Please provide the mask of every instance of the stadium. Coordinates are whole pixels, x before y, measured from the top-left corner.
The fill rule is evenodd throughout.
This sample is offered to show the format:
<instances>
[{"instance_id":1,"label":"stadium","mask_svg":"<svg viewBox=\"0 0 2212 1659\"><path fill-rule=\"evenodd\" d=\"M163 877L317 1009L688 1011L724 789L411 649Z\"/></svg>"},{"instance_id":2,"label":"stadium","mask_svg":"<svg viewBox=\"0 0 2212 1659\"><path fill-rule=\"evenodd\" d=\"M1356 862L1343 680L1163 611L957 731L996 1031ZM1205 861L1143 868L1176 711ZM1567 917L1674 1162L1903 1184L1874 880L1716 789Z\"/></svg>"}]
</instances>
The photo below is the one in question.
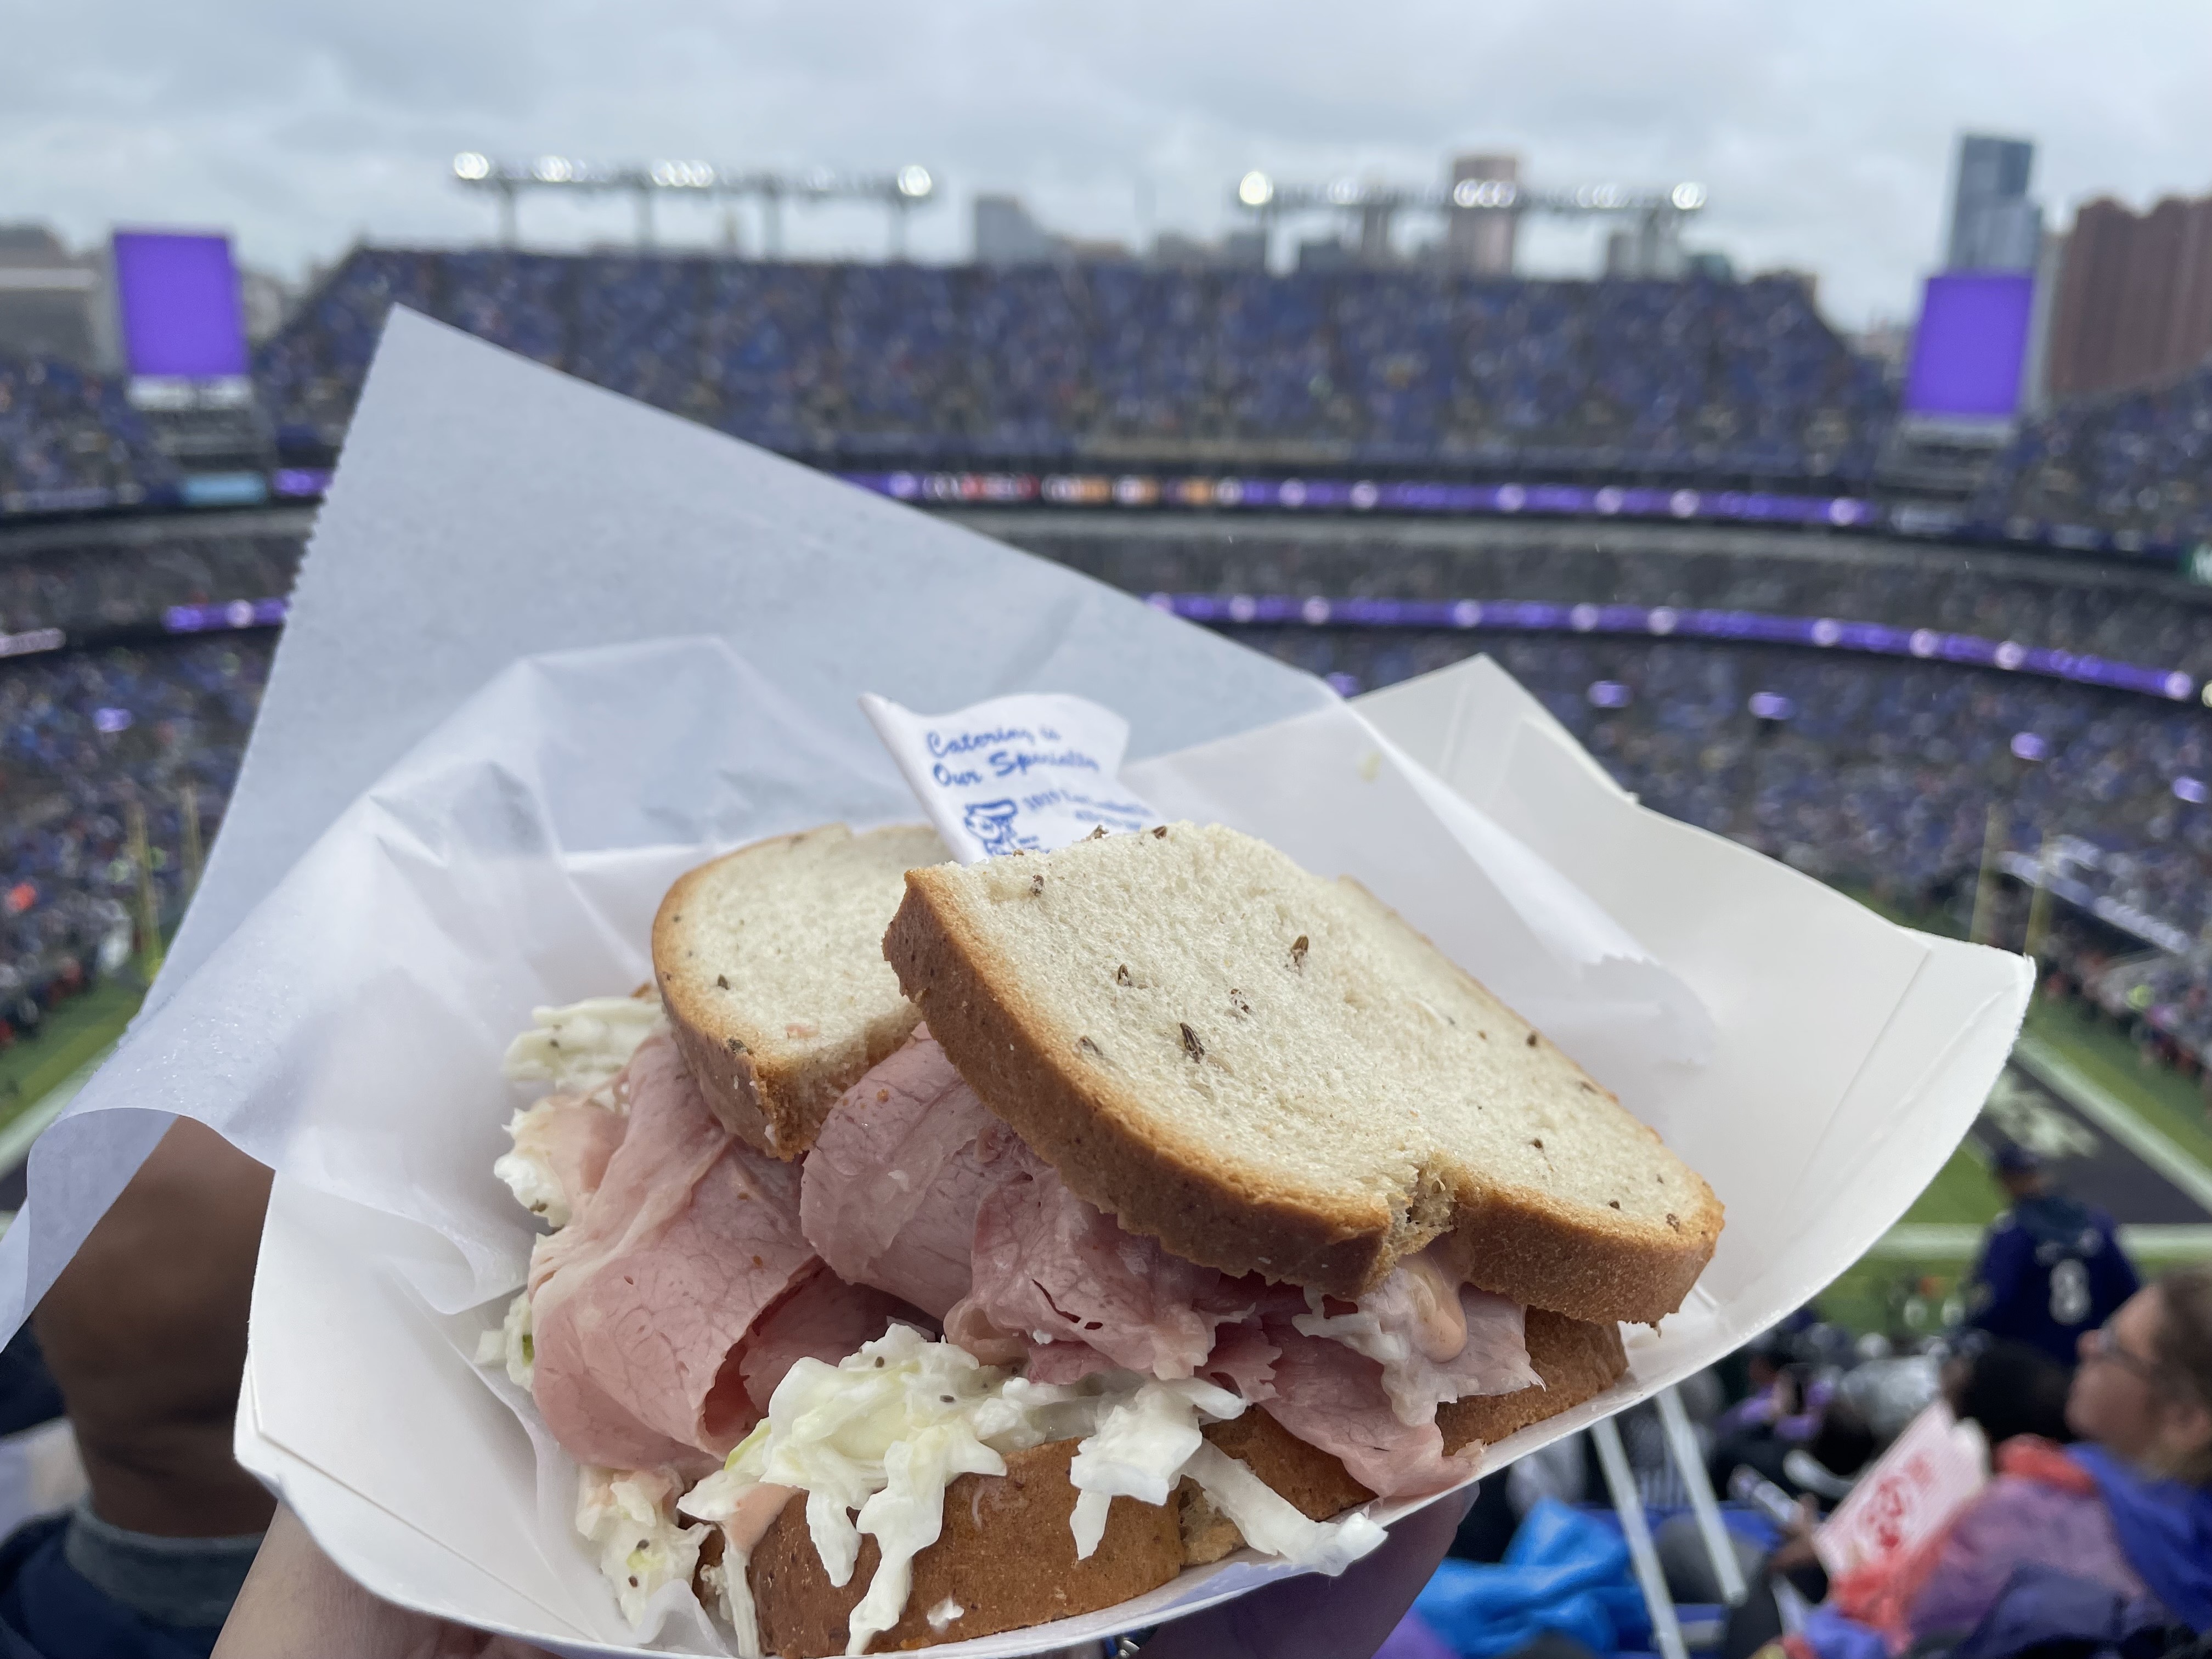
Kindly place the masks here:
<instances>
[{"instance_id":1,"label":"stadium","mask_svg":"<svg viewBox=\"0 0 2212 1659\"><path fill-rule=\"evenodd\" d=\"M353 246L251 345L132 316L132 285L173 283L220 238L118 235L111 257L130 360L101 367L61 352L0 354L0 1137L13 1164L0 1210L22 1204L25 1152L136 1010L222 821L323 492L343 488L347 427L396 306L1068 567L1359 695L1486 653L1647 806L1754 848L1910 925L2030 953L2042 981L2024 1038L1976 1131L1902 1224L1806 1316L1900 1352L1958 1324L1980 1231L2004 1206L1990 1171L2006 1147L2031 1146L2070 1191L2110 1212L2145 1267L2203 1258L2212 1231L2212 368L2192 366L2002 414L1944 391L2008 325L2002 303L1937 330L1938 276L1911 365L1873 357L1826 319L1806 278L1695 268L1673 247L1688 185L1635 222L1647 247L1620 273L1567 279L1437 260L1169 261L1055 247L1041 258L822 262L684 252ZM2029 334L2021 311L2004 367L2018 386ZM1348 216L1407 206L1336 198Z\"/></svg>"},{"instance_id":2,"label":"stadium","mask_svg":"<svg viewBox=\"0 0 2212 1659\"><path fill-rule=\"evenodd\" d=\"M2212 375L2027 420L1966 493L1900 490L1884 471L1909 415L1883 366L1855 355L1793 279L1517 279L1369 270L1279 274L1103 265L959 267L358 248L252 353L252 391L270 465L252 474L180 454L121 378L33 358L0 369L0 594L10 787L6 1036L20 1042L84 984L146 948L148 914L173 921L223 807L301 546L328 477L389 307L401 304L577 376L966 522L1290 660L1354 695L1486 651L1499 659L1644 800L1911 915L2020 945L2040 891L2039 952L2079 999L2185 1082L2212 1042L2212 847L2203 691L2212 687L2212 592L2187 580L2189 550L2212 531L2212 500L2199 500ZM40 1042L39 1082L83 1063L82 1045ZM258 491L268 507L184 504Z\"/></svg>"}]
</instances>

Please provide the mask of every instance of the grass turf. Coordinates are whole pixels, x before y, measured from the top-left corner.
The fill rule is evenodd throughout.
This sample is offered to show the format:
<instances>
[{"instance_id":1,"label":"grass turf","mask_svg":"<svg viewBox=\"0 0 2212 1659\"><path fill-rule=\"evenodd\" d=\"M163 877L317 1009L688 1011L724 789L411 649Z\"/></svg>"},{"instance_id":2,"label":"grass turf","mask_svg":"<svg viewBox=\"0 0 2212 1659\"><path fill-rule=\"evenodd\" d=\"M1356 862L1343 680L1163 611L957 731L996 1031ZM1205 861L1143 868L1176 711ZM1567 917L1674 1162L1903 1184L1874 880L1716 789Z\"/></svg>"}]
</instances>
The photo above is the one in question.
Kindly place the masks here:
<instances>
[{"instance_id":1,"label":"grass turf","mask_svg":"<svg viewBox=\"0 0 2212 1659\"><path fill-rule=\"evenodd\" d=\"M10 1121L114 1042L137 1010L144 994L142 987L118 978L60 1005L47 1015L38 1034L0 1051L0 1124Z\"/></svg>"},{"instance_id":2,"label":"grass turf","mask_svg":"<svg viewBox=\"0 0 2212 1659\"><path fill-rule=\"evenodd\" d=\"M2128 1034L2097 1011L2077 1004L2048 1002L2038 997L2027 1012L2024 1030L2053 1048L2134 1113L2209 1168L2212 1168L2212 1117L2198 1083L2148 1057ZM1945 1301L1953 1297L1972 1262L1954 1257L1916 1258L1875 1253L1856 1264L1816 1299L1821 1316L1856 1332L1880 1331L1894 1337L1928 1333L1940 1323ZM1904 1223L1984 1225L2004 1206L2002 1194L1977 1159L1961 1147L1908 1211ZM1910 912L1863 890L1845 889L1852 897L1899 924L1956 937L1963 932L1948 914Z\"/></svg>"}]
</instances>

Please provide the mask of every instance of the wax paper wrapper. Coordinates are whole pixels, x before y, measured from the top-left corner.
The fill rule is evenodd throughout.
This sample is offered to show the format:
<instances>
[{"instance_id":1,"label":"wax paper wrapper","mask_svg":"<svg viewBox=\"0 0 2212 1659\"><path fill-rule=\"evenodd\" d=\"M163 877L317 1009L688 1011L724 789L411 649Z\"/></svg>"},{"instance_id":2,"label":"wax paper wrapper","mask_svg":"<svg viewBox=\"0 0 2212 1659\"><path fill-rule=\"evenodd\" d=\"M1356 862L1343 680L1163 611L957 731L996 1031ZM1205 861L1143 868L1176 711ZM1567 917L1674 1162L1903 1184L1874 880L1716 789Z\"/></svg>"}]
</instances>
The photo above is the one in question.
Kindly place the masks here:
<instances>
[{"instance_id":1,"label":"wax paper wrapper","mask_svg":"<svg viewBox=\"0 0 2212 1659\"><path fill-rule=\"evenodd\" d=\"M1716 1359L1814 1293L1893 1222L1964 1133L2011 1042L2030 981L2018 959L1897 929L1787 869L1636 807L1510 678L1480 660L1345 706L1314 682L1066 573L403 316L389 333L315 540L247 767L202 894L148 1012L34 1157L27 1218L0 1243L0 1290L36 1294L170 1111L201 1116L280 1171L264 1243L236 1444L347 1571L391 1599L573 1653L629 1650L637 1642L568 1525L574 1476L515 1391L470 1360L526 1261L530 1228L489 1172L512 1101L496 1060L533 1006L625 989L647 976L646 925L669 878L725 847L838 817L860 827L918 814L856 705L865 690L933 710L1016 691L1074 692L1129 719L1128 786L1167 816L1217 819L1264 835L1314 870L1355 875L1552 1034L1709 1178L1729 1210L1717 1256L1680 1313L1631 1339L1632 1375L1607 1396L1489 1449L1490 1469ZM1103 1613L943 1650L1012 1656L1146 1625L1255 1589L1287 1569L1234 1557ZM656 1607L658 1650L717 1651L713 1627L679 1605Z\"/></svg>"}]
</instances>

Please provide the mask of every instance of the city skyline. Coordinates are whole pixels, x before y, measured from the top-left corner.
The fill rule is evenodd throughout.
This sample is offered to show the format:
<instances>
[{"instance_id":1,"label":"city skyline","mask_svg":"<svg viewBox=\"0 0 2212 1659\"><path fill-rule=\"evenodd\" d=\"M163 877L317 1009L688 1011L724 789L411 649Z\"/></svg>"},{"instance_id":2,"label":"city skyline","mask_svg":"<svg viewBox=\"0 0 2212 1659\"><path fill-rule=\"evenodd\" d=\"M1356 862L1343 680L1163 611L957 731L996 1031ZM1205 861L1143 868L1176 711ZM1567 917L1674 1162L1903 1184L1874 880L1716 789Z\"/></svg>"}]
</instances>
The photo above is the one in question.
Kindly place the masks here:
<instances>
[{"instance_id":1,"label":"city skyline","mask_svg":"<svg viewBox=\"0 0 2212 1659\"><path fill-rule=\"evenodd\" d=\"M1533 184L1703 184L1711 203L1689 238L1749 270L1787 267L1816 273L1825 310L1844 327L1912 313L1920 276L1941 264L1954 138L1968 130L2033 139L2046 222L2063 228L2080 202L2108 192L2136 205L2212 186L2212 115L2195 95L2191 67L2212 52L2212 17L2147 1L2087 20L2058 5L1954 5L1936 16L1887 0L1836 18L1717 3L1658 15L1613 0L1465 9L1417 0L1367 11L1355 30L1318 8L1277 8L1266 19L1191 14L1148 1L1081 21L984 3L952 15L872 3L794 14L746 4L713 16L649 0L616 17L585 6L434 8L417 0L301 11L262 0L230 0L188 15L124 0L54 11L7 0L12 50L1 64L0 220L46 220L82 246L118 224L174 223L230 228L245 261L295 276L357 240L447 245L492 240L492 207L453 184L455 151L883 169L920 161L944 188L912 223L916 258L964 258L974 195L1014 192L1054 231L1144 244L1163 230L1212 238L1239 226L1230 194L1249 167L1290 178L1435 184L1458 151L1512 152ZM526 244L559 247L629 238L629 208L612 199L588 206L533 201L523 211ZM854 208L786 213L786 248L793 254L881 254L881 214ZM1532 274L1595 270L1602 228L1527 226L1522 268ZM720 210L672 208L659 216L668 246L718 244ZM758 252L758 222L741 210L741 244Z\"/></svg>"}]
</instances>

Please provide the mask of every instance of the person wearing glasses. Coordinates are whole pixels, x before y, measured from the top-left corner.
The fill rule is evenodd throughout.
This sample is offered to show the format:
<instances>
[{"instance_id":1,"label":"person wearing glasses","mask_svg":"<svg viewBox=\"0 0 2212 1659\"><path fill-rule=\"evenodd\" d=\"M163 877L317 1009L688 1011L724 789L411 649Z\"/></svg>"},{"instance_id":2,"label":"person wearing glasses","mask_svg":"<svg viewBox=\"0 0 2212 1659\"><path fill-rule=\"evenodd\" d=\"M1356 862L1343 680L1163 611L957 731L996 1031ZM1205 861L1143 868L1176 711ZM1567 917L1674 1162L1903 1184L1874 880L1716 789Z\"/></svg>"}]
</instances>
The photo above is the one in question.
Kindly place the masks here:
<instances>
[{"instance_id":1,"label":"person wearing glasses","mask_svg":"<svg viewBox=\"0 0 2212 1659\"><path fill-rule=\"evenodd\" d=\"M1806 1631L1808 1644L1824 1659L1896 1652L1954 1652L1958 1659L1998 1659L2048 1642L2074 1641L2156 1654L2212 1632L2212 1264L2172 1272L2132 1296L2103 1323L2082 1334L2064 1416L2074 1445L2021 1434L1996 1449L1996 1475L1941 1534L1877 1583L1843 1582Z\"/></svg>"}]
</instances>

